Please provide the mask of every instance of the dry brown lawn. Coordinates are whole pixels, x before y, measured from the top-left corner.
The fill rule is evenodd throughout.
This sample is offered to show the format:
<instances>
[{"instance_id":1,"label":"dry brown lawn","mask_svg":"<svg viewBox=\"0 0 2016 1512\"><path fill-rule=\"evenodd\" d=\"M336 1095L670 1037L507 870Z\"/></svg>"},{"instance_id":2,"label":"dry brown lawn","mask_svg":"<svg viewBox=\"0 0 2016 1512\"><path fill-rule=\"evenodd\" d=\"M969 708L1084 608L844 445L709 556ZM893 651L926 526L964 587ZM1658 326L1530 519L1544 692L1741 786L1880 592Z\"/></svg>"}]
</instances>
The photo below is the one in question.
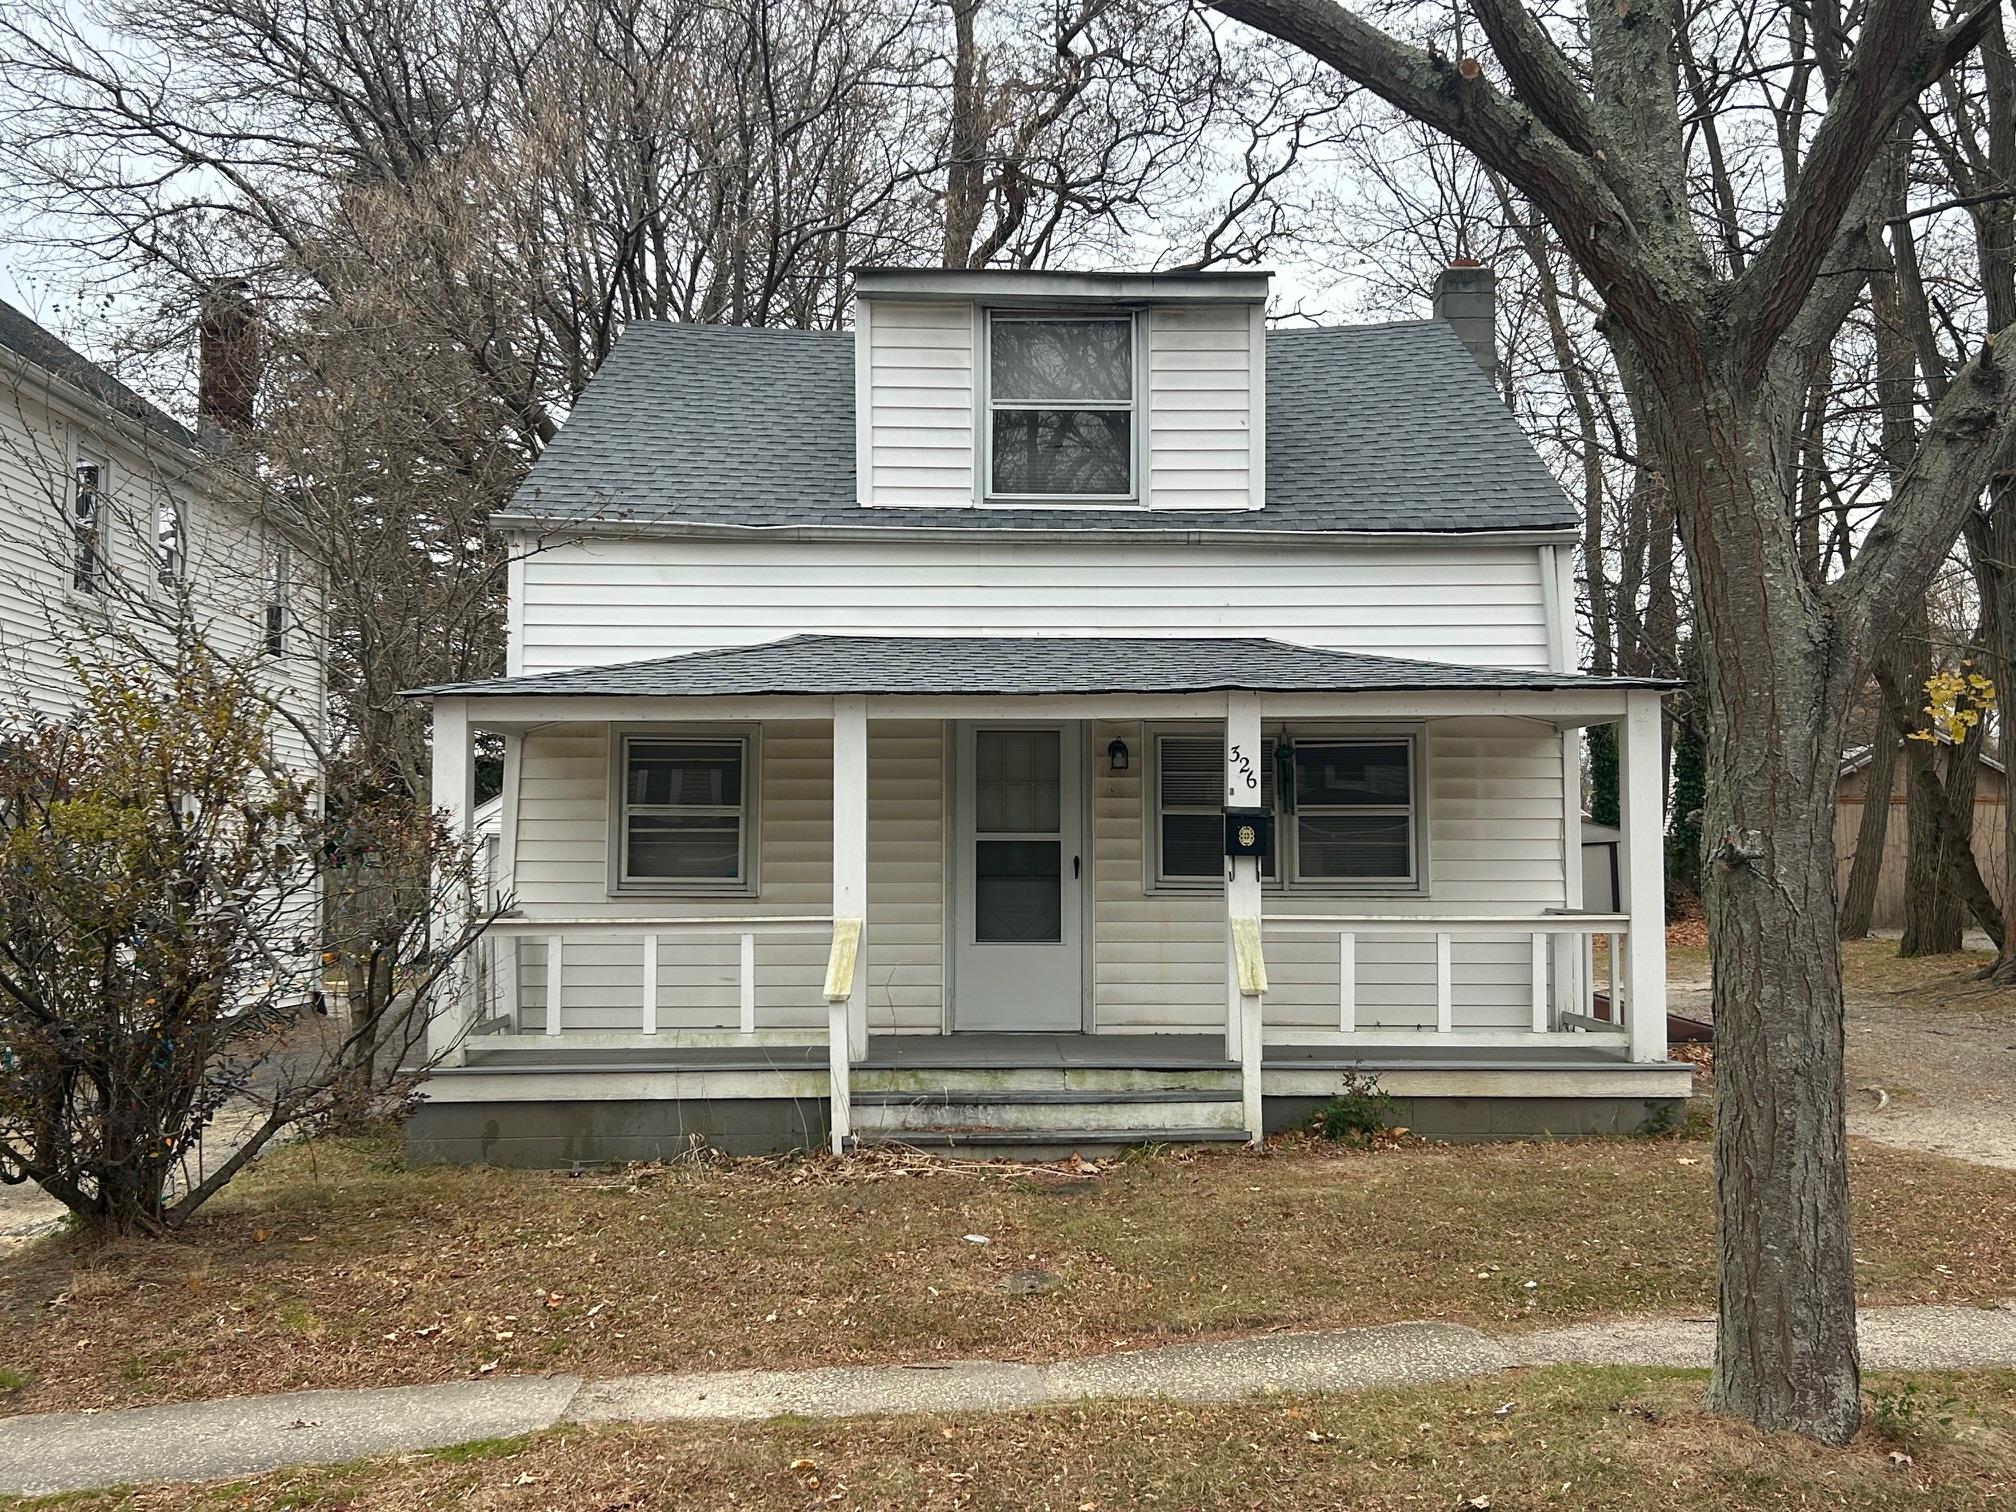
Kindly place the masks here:
<instances>
[{"instance_id":1,"label":"dry brown lawn","mask_svg":"<svg viewBox=\"0 0 2016 1512\"><path fill-rule=\"evenodd\" d=\"M1990 988L1980 980L1980 973L1994 961L1993 952L1963 951L1951 954L1900 958L1896 939L1878 938L1842 943L1843 984L1848 998L1895 997L1908 1000L1909 1006L1932 1009L1954 1004L1979 1007L1988 1004L2016 1007L2016 991ZM1668 928L1668 981L1676 988L1707 987L1709 976L1705 930L1699 921L1688 921ZM1607 960L1599 942L1598 961Z\"/></svg>"},{"instance_id":2,"label":"dry brown lawn","mask_svg":"<svg viewBox=\"0 0 2016 1512\"><path fill-rule=\"evenodd\" d=\"M284 1472L234 1484L66 1498L63 1507L111 1512L225 1512L229 1509L341 1508L356 1512L409 1512L442 1507L579 1512L682 1508L1013 1509L1030 1512L1113 1512L1126 1508L1408 1509L1545 1508L1566 1512L1731 1512L1759 1508L1919 1509L1942 1512L2006 1507L2016 1495L2016 1374L1874 1379L1872 1425L1845 1451L1750 1431L1700 1411L1701 1376L1685 1372L1549 1369L1438 1387L1212 1406L1120 1402L982 1416L558 1431L532 1438L328 1469Z\"/></svg>"},{"instance_id":3,"label":"dry brown lawn","mask_svg":"<svg viewBox=\"0 0 2016 1512\"><path fill-rule=\"evenodd\" d=\"M640 1168L585 1175L403 1165L390 1138L286 1149L261 1162L174 1241L90 1249L75 1239L44 1240L0 1264L0 1413L147 1403L296 1388L437 1381L496 1371L622 1372L986 1357L1037 1359L1187 1337L1433 1318L1506 1328L1625 1313L1705 1310L1712 1304L1711 1151L1692 1138L1339 1151L1328 1147L1140 1158L1087 1174L876 1160ZM1860 1290L1867 1301L1980 1301L2016 1295L2016 1174L1858 1142L1852 1146ZM1015 1296L1003 1284L1025 1269L1056 1273L1054 1291Z\"/></svg>"}]
</instances>

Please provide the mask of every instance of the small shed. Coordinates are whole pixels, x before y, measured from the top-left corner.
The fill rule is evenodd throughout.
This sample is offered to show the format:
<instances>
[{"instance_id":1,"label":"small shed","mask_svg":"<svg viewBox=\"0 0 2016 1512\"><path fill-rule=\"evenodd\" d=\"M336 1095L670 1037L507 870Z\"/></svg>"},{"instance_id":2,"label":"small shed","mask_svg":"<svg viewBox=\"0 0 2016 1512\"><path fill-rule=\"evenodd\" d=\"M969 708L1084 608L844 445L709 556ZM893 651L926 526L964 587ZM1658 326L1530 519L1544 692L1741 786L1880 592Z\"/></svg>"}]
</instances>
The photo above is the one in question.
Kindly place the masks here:
<instances>
[{"instance_id":1,"label":"small shed","mask_svg":"<svg viewBox=\"0 0 2016 1512\"><path fill-rule=\"evenodd\" d=\"M1583 906L1590 910L1617 911L1620 894L1618 860L1622 832L1618 828L1599 824L1584 816L1581 827Z\"/></svg>"},{"instance_id":2,"label":"small shed","mask_svg":"<svg viewBox=\"0 0 2016 1512\"><path fill-rule=\"evenodd\" d=\"M2008 800L2008 780L1999 762L1985 753L1981 756L1974 801L1973 849L1984 880L1999 903L2003 902L2005 863L2004 806ZM1907 847L1906 768L1901 760L1894 765L1891 789L1885 800L1890 806L1871 924L1878 930L1902 929L1904 918L1905 864ZM1840 768L1835 833L1838 890L1845 892L1853 865L1865 805L1868 801L1871 749L1864 747L1847 752Z\"/></svg>"}]
</instances>

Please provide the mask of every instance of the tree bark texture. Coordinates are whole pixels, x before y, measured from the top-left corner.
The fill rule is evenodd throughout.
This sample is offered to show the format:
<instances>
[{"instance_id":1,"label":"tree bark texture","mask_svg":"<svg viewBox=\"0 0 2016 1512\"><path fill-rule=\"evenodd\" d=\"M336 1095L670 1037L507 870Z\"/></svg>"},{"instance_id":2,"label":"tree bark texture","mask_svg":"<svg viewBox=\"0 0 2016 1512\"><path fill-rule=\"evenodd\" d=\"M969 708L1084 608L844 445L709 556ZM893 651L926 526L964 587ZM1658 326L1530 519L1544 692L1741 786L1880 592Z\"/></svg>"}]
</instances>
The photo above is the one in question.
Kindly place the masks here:
<instances>
[{"instance_id":1,"label":"tree bark texture","mask_svg":"<svg viewBox=\"0 0 2016 1512\"><path fill-rule=\"evenodd\" d=\"M1886 730L1879 719L1864 776L1863 803L1847 887L1842 900L1838 936L1843 940L1866 939L1871 927L1874 903L1880 880L1883 854L1888 840L1888 828L1900 740Z\"/></svg>"},{"instance_id":2,"label":"tree bark texture","mask_svg":"<svg viewBox=\"0 0 2016 1512\"><path fill-rule=\"evenodd\" d=\"M1717 1039L1718 1322L1712 1404L1768 1429L1789 1429L1843 1443L1859 1424L1859 1376L1845 1155L1844 1031L1836 924L1833 829L1836 779L1852 679L1810 587L1759 409L1733 406L1711 391L1677 392L1669 385L1661 415L1660 451L1683 498L1698 501L1682 518L1703 634L1717 654L1705 658L1702 694L1708 749L1704 834L1705 890Z\"/></svg>"}]
</instances>

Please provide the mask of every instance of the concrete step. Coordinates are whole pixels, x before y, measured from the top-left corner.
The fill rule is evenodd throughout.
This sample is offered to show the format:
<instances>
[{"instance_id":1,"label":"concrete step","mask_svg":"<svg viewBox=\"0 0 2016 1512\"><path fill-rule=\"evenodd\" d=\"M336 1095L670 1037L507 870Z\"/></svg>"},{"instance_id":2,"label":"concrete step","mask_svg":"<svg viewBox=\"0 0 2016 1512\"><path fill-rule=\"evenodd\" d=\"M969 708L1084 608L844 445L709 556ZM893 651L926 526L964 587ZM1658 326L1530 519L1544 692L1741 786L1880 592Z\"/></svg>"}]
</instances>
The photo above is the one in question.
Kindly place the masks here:
<instances>
[{"instance_id":1,"label":"concrete step","mask_svg":"<svg viewBox=\"0 0 2016 1512\"><path fill-rule=\"evenodd\" d=\"M1238 1092L1240 1081L1237 1066L1163 1068L1066 1066L1052 1065L965 1067L898 1067L863 1065L852 1068L849 1085L856 1093L902 1093L931 1096L1052 1092L1094 1094L1145 1092Z\"/></svg>"},{"instance_id":2,"label":"concrete step","mask_svg":"<svg viewBox=\"0 0 2016 1512\"><path fill-rule=\"evenodd\" d=\"M1171 1125L1118 1128L1057 1128L1038 1130L912 1130L857 1134L848 1140L849 1149L912 1148L976 1160L1004 1158L1025 1161L1061 1160L1075 1154L1091 1158L1108 1158L1129 1147L1159 1146L1240 1145L1250 1138L1244 1129Z\"/></svg>"},{"instance_id":3,"label":"concrete step","mask_svg":"<svg viewBox=\"0 0 2016 1512\"><path fill-rule=\"evenodd\" d=\"M1244 1122L1239 1091L1182 1089L1125 1091L921 1092L869 1091L852 1095L854 1126L863 1132L958 1132L978 1130L1016 1131L1138 1129L1147 1119L1162 1127L1236 1129Z\"/></svg>"}]
</instances>

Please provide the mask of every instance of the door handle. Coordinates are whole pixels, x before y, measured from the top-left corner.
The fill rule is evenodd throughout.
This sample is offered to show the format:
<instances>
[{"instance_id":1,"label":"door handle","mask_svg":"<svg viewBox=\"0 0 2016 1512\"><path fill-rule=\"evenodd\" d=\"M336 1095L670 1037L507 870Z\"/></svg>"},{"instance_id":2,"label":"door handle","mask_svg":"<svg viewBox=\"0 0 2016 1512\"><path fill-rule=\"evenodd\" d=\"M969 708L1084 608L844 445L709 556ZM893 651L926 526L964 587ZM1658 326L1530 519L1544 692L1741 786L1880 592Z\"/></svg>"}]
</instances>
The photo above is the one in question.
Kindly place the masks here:
<instances>
[{"instance_id":1,"label":"door handle","mask_svg":"<svg viewBox=\"0 0 2016 1512\"><path fill-rule=\"evenodd\" d=\"M1074 880L1079 879L1081 871L1081 857L1074 854L1072 866Z\"/></svg>"}]
</instances>

